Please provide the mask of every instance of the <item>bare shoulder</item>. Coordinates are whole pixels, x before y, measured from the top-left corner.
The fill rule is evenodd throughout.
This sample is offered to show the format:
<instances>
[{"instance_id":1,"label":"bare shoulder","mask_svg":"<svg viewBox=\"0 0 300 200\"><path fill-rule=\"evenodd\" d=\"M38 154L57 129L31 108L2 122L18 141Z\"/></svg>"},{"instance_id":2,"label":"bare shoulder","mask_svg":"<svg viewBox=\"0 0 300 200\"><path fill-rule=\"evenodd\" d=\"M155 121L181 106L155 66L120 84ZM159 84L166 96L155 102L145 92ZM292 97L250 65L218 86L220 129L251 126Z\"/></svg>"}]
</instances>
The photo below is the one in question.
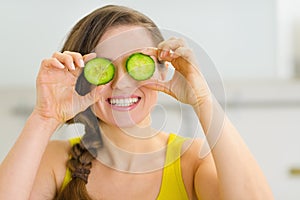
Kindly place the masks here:
<instances>
[{"instance_id":1,"label":"bare shoulder","mask_svg":"<svg viewBox=\"0 0 300 200\"><path fill-rule=\"evenodd\" d=\"M188 140L184 145L182 150L186 149L182 157L182 159L188 163L189 163L190 168L192 165L194 174L199 173L199 169L205 169L203 168L213 171L215 171L215 165L211 151L210 147L204 142L206 141L200 138L196 139Z\"/></svg>"},{"instance_id":2,"label":"bare shoulder","mask_svg":"<svg viewBox=\"0 0 300 200\"><path fill-rule=\"evenodd\" d=\"M45 156L46 156L52 160L63 159L67 159L68 157L68 153L71 147L70 142L67 140L51 140L48 144L48 145L45 152Z\"/></svg>"},{"instance_id":3,"label":"bare shoulder","mask_svg":"<svg viewBox=\"0 0 300 200\"><path fill-rule=\"evenodd\" d=\"M191 169L190 170L191 171L190 178L193 183L192 188L193 186L194 193L198 198L202 199L218 199L220 198L218 190L218 178L216 168L212 154L210 149L203 139L194 139L190 144L186 151L185 155L183 157L187 164L184 164L185 170ZM188 163L191 166L187 166ZM191 168L192 166L192 171Z\"/></svg>"},{"instance_id":4,"label":"bare shoulder","mask_svg":"<svg viewBox=\"0 0 300 200\"><path fill-rule=\"evenodd\" d=\"M182 156L181 160L182 176L187 190L189 194L190 198L196 198L211 197L207 199L215 199L214 194L217 188L216 184L217 182L217 176L214 161L210 151L204 140L200 138L192 138L194 139L187 140L184 144L182 148Z\"/></svg>"},{"instance_id":5,"label":"bare shoulder","mask_svg":"<svg viewBox=\"0 0 300 200\"><path fill-rule=\"evenodd\" d=\"M31 199L53 199L60 187L63 181L66 171L66 164L69 157L69 153L71 146L68 141L58 140L54 140L49 142L47 146L42 159L40 165L38 172L36 176L35 181L31 195Z\"/></svg>"},{"instance_id":6,"label":"bare shoulder","mask_svg":"<svg viewBox=\"0 0 300 200\"><path fill-rule=\"evenodd\" d=\"M44 164L47 164L47 167L51 167L52 169L53 174L56 180L55 179L58 188L61 184L65 175L66 169L66 164L69 158L69 154L71 147L70 142L66 140L54 140L50 141L45 152L44 157L46 159L43 159Z\"/></svg>"},{"instance_id":7,"label":"bare shoulder","mask_svg":"<svg viewBox=\"0 0 300 200\"><path fill-rule=\"evenodd\" d=\"M182 171L186 170L190 172L191 174L195 174L196 171L198 167L202 161L200 158L200 155L201 149L203 145L203 140L199 138L195 139L194 137L193 139L189 139L184 142L181 150L182 152L181 163Z\"/></svg>"}]
</instances>

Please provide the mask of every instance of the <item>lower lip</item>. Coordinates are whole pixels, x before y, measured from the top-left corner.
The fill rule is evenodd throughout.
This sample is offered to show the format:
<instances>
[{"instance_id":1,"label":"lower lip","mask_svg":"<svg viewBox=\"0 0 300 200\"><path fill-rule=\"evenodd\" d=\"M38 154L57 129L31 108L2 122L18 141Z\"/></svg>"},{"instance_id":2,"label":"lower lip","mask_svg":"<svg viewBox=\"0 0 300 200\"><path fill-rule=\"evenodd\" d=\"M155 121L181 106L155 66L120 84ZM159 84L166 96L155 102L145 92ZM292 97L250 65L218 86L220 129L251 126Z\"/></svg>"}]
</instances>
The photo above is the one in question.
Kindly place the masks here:
<instances>
[{"instance_id":1,"label":"lower lip","mask_svg":"<svg viewBox=\"0 0 300 200\"><path fill-rule=\"evenodd\" d=\"M132 110L139 104L140 100L140 98L137 102L132 104L133 105L125 106L121 106L113 105L108 102L112 109L118 111L128 111Z\"/></svg>"}]
</instances>

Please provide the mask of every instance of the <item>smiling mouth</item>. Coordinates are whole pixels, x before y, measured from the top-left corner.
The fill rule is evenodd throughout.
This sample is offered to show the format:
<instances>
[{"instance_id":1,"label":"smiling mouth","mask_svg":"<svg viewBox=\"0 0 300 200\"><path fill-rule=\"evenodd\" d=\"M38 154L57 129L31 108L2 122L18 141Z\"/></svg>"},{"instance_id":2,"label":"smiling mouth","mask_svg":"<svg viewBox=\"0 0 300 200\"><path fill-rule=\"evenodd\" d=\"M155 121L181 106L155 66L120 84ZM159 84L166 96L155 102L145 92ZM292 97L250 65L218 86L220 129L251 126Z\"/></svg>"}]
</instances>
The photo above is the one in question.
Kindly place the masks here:
<instances>
[{"instance_id":1,"label":"smiling mouth","mask_svg":"<svg viewBox=\"0 0 300 200\"><path fill-rule=\"evenodd\" d=\"M138 103L138 101L142 98L140 97L133 97L129 98L108 98L108 103L114 106L121 107L128 107Z\"/></svg>"}]
</instances>

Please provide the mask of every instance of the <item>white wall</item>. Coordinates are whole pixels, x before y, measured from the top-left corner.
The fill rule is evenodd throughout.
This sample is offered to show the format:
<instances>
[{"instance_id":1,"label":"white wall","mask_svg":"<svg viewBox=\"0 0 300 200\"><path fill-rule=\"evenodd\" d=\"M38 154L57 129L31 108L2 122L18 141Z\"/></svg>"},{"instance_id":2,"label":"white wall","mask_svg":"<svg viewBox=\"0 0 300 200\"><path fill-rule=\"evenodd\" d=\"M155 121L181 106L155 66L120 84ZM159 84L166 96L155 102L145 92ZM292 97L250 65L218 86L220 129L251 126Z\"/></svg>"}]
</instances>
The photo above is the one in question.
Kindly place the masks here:
<instances>
[{"instance_id":1,"label":"white wall","mask_svg":"<svg viewBox=\"0 0 300 200\"><path fill-rule=\"evenodd\" d=\"M238 79L258 77L273 77L276 73L276 16L276 0L229 0L225 1L215 0L208 1L202 0L193 1L171 0L160 1L118 0L113 1L104 0L100 1L92 0L87 1L75 0L59 0L45 1L31 0L25 1L13 0L7 1L1 0L0 4L1 44L0 52L1 58L0 86L23 85L34 86L39 64L43 58L51 56L54 51L59 50L63 40L70 29L79 19L94 9L103 5L112 3L126 5L138 9L152 18L161 28L177 31L191 38L204 48L215 63L220 72L225 79L234 78Z\"/></svg>"},{"instance_id":2,"label":"white wall","mask_svg":"<svg viewBox=\"0 0 300 200\"><path fill-rule=\"evenodd\" d=\"M296 63L295 62L297 58L300 63L300 31L299 33L300 27L300 1L296 0L277 0L277 14L278 12L277 18L278 24L277 28L278 44L278 54L277 58L278 68L278 75L281 77L286 78L295 77L294 71L295 72ZM299 78L299 74L295 75Z\"/></svg>"}]
</instances>

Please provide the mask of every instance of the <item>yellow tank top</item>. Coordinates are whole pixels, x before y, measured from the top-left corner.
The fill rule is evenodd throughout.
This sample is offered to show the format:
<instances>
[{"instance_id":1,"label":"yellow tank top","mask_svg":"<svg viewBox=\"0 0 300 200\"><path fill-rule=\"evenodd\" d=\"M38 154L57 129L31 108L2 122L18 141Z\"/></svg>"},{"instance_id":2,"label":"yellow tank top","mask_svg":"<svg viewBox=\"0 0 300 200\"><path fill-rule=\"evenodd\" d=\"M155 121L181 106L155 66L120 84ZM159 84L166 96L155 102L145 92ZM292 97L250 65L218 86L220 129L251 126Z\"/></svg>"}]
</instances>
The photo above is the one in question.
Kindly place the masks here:
<instances>
[{"instance_id":1,"label":"yellow tank top","mask_svg":"<svg viewBox=\"0 0 300 200\"><path fill-rule=\"evenodd\" d=\"M187 200L189 199L186 191L181 172L180 156L182 144L187 139L180 136L171 133L168 140L168 144L165 163L165 166L163 170L163 174L161 186L159 194L156 200ZM68 167L67 169L61 189L62 190L71 180L71 173ZM72 146L75 144L80 142L80 138L71 138L70 142Z\"/></svg>"}]
</instances>

